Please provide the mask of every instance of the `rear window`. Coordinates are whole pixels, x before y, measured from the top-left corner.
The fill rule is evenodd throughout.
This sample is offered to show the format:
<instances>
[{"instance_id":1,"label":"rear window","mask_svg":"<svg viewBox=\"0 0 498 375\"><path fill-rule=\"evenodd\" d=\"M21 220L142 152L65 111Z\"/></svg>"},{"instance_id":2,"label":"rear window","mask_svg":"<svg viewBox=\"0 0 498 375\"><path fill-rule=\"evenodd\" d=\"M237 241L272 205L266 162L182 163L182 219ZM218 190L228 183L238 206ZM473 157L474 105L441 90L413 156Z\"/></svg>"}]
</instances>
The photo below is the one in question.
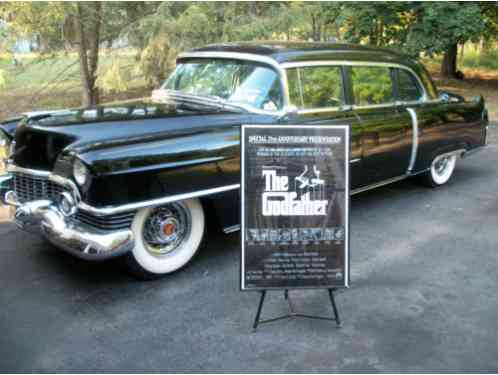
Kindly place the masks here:
<instances>
[{"instance_id":1,"label":"rear window","mask_svg":"<svg viewBox=\"0 0 498 375\"><path fill-rule=\"evenodd\" d=\"M402 101L417 101L422 97L422 93L420 89L416 79L413 74L408 71L402 69L398 69L398 99Z\"/></svg>"}]
</instances>

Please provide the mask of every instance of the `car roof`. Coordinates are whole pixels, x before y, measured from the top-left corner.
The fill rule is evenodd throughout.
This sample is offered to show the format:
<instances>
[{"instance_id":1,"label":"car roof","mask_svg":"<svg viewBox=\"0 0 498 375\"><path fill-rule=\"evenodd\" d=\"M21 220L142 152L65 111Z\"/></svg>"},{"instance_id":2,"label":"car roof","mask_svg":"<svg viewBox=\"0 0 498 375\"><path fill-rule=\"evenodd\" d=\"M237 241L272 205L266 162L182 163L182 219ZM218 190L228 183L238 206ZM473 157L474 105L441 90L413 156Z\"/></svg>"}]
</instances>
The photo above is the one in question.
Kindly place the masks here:
<instances>
[{"instance_id":1,"label":"car roof","mask_svg":"<svg viewBox=\"0 0 498 375\"><path fill-rule=\"evenodd\" d=\"M412 66L414 62L409 56L387 49L355 44L341 43L301 42L285 42L270 41L266 42L242 42L213 44L202 47L189 50L189 54L197 52L207 53L212 52L239 53L257 55L271 58L276 62L280 64L290 62L329 60L363 61L396 63Z\"/></svg>"}]
</instances>

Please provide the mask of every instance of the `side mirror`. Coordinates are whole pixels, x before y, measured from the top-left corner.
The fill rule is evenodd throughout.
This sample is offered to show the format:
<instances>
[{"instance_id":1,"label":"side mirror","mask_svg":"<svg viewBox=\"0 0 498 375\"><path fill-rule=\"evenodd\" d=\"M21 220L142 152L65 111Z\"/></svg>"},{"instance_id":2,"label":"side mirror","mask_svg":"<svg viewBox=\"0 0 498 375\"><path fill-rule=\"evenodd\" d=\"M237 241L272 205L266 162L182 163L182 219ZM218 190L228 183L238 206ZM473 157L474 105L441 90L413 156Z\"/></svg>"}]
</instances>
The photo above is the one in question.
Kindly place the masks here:
<instances>
[{"instance_id":1,"label":"side mirror","mask_svg":"<svg viewBox=\"0 0 498 375\"><path fill-rule=\"evenodd\" d=\"M292 105L291 105L284 107L284 112L282 116L281 115L282 120L283 118L287 119L295 117L298 115L299 110L296 106Z\"/></svg>"},{"instance_id":2,"label":"side mirror","mask_svg":"<svg viewBox=\"0 0 498 375\"><path fill-rule=\"evenodd\" d=\"M465 101L465 100L462 96L451 93L444 91L440 91L439 94L439 98L442 102L447 103L457 103Z\"/></svg>"},{"instance_id":3,"label":"side mirror","mask_svg":"<svg viewBox=\"0 0 498 375\"><path fill-rule=\"evenodd\" d=\"M447 103L450 102L450 97L448 93L443 91L444 92L439 92L439 99L442 101Z\"/></svg>"}]
</instances>

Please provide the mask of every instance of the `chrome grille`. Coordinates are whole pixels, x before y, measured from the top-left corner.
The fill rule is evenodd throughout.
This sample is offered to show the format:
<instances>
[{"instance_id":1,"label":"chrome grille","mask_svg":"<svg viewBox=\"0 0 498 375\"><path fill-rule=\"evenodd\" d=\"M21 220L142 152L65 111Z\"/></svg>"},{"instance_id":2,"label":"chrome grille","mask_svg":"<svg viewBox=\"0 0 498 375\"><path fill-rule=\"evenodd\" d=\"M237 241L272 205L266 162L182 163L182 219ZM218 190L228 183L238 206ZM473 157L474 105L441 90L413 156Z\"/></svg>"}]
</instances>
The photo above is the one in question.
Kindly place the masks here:
<instances>
[{"instance_id":1,"label":"chrome grille","mask_svg":"<svg viewBox=\"0 0 498 375\"><path fill-rule=\"evenodd\" d=\"M13 172L13 184L18 200L22 203L41 199L56 200L60 193L66 190L64 187L49 180L48 177L40 176L36 176L19 172Z\"/></svg>"},{"instance_id":2,"label":"chrome grille","mask_svg":"<svg viewBox=\"0 0 498 375\"><path fill-rule=\"evenodd\" d=\"M79 210L75 215L73 219L74 221L86 224L95 228L105 231L117 230L130 228L135 212L129 212L111 215L101 216L97 216L90 213Z\"/></svg>"}]
</instances>

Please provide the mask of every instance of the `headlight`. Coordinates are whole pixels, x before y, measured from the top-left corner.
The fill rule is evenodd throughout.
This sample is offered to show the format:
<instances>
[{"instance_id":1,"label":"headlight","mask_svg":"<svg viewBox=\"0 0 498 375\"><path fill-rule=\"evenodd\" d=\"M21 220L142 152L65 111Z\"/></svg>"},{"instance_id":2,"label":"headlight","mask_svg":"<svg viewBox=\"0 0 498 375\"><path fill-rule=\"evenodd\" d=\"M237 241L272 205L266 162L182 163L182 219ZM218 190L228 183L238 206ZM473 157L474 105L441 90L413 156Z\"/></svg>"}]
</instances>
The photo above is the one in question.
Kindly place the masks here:
<instances>
[{"instance_id":1,"label":"headlight","mask_svg":"<svg viewBox=\"0 0 498 375\"><path fill-rule=\"evenodd\" d=\"M73 174L74 178L76 181L80 186L84 185L88 178L89 174L89 172L87 168L79 159L75 159L73 166Z\"/></svg>"},{"instance_id":2,"label":"headlight","mask_svg":"<svg viewBox=\"0 0 498 375\"><path fill-rule=\"evenodd\" d=\"M11 139L2 131L0 129L0 174L5 171L6 165L6 160L8 159L10 152Z\"/></svg>"}]
</instances>

